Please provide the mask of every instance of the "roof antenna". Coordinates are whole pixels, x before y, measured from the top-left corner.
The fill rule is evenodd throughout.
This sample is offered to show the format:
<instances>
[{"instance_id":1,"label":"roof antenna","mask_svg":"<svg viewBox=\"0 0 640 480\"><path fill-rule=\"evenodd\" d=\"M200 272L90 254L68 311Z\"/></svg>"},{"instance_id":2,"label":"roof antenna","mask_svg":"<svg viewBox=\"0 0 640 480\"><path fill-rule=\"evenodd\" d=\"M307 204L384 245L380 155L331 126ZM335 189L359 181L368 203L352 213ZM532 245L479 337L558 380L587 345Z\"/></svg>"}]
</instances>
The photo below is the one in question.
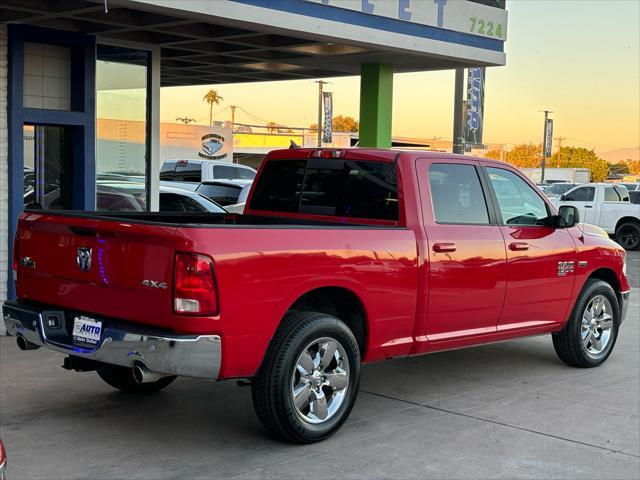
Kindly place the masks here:
<instances>
[{"instance_id":1,"label":"roof antenna","mask_svg":"<svg viewBox=\"0 0 640 480\"><path fill-rule=\"evenodd\" d=\"M290 144L289 149L297 149L301 147L294 141L294 140L290 140Z\"/></svg>"},{"instance_id":2,"label":"roof antenna","mask_svg":"<svg viewBox=\"0 0 640 480\"><path fill-rule=\"evenodd\" d=\"M105 14L108 14L108 3L107 5L108 0L104 0L104 6Z\"/></svg>"}]
</instances>

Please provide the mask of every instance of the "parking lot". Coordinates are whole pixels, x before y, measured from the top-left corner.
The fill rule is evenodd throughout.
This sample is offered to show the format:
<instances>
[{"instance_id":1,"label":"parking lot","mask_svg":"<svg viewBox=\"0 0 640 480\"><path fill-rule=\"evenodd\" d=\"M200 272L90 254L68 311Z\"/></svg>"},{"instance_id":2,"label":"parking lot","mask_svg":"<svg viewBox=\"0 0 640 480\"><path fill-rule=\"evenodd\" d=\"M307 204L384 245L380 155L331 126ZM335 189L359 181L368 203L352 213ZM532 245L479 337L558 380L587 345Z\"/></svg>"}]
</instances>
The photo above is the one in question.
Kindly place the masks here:
<instances>
[{"instance_id":1,"label":"parking lot","mask_svg":"<svg viewBox=\"0 0 640 480\"><path fill-rule=\"evenodd\" d=\"M410 359L401 359L364 366L360 397L348 422L335 436L321 444L295 447L272 440L262 428L253 412L249 388L240 388L233 382L216 383L181 378L170 387L152 396L134 396L117 393L92 373L71 373L60 368L63 356L43 349L32 352L19 351L13 338L0 337L0 433L9 453L9 479L136 478L267 478L310 477L325 478L640 478L640 252L628 255L628 272L633 288L629 313L612 356L602 367L588 370L570 368L556 358L549 336L513 341Z\"/></svg>"}]
</instances>

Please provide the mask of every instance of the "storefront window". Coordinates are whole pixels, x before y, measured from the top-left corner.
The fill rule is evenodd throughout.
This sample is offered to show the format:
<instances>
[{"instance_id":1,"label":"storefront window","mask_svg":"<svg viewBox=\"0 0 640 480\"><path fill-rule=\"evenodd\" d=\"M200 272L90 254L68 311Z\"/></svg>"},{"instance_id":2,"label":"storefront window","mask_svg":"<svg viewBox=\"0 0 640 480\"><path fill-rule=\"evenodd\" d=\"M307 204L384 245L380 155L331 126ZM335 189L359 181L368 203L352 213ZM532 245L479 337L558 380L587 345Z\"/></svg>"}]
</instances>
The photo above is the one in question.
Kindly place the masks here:
<instances>
[{"instance_id":1,"label":"storefront window","mask_svg":"<svg viewBox=\"0 0 640 480\"><path fill-rule=\"evenodd\" d=\"M145 210L148 203L148 190L147 186L149 141L148 135L149 95L148 81L149 59L149 52L105 45L98 45L96 76L97 95L96 118L96 153L97 199L96 204L98 210Z\"/></svg>"}]
</instances>

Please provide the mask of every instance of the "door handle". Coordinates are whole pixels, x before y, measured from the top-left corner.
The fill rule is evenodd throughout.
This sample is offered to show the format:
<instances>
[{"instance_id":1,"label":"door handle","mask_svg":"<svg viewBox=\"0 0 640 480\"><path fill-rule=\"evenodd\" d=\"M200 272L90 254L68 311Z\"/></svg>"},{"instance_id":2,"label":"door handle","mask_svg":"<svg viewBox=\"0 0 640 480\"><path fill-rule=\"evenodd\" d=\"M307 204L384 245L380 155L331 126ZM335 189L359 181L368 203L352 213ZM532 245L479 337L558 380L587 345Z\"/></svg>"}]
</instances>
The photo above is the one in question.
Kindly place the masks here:
<instances>
[{"instance_id":1,"label":"door handle","mask_svg":"<svg viewBox=\"0 0 640 480\"><path fill-rule=\"evenodd\" d=\"M592 206L590 205L585 205L585 208L592 208Z\"/></svg>"},{"instance_id":2,"label":"door handle","mask_svg":"<svg viewBox=\"0 0 640 480\"><path fill-rule=\"evenodd\" d=\"M457 247L455 243L435 243L432 248L434 252L439 253L455 252Z\"/></svg>"},{"instance_id":3,"label":"door handle","mask_svg":"<svg viewBox=\"0 0 640 480\"><path fill-rule=\"evenodd\" d=\"M513 242L509 244L509 249L512 251L524 251L529 249L529 244L525 242Z\"/></svg>"}]
</instances>

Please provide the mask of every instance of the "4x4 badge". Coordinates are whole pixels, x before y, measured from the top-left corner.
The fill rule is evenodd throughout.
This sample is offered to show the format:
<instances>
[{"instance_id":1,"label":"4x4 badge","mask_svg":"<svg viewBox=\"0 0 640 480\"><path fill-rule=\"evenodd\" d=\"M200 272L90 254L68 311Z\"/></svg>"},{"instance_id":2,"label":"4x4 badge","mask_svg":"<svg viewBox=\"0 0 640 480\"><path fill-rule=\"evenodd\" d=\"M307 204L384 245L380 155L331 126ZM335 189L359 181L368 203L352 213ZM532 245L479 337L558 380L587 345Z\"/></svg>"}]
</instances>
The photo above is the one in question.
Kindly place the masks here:
<instances>
[{"instance_id":1,"label":"4x4 badge","mask_svg":"<svg viewBox=\"0 0 640 480\"><path fill-rule=\"evenodd\" d=\"M566 276L568 273L572 273L574 270L574 261L560 261L559 263L558 261L557 274L559 276Z\"/></svg>"}]
</instances>

